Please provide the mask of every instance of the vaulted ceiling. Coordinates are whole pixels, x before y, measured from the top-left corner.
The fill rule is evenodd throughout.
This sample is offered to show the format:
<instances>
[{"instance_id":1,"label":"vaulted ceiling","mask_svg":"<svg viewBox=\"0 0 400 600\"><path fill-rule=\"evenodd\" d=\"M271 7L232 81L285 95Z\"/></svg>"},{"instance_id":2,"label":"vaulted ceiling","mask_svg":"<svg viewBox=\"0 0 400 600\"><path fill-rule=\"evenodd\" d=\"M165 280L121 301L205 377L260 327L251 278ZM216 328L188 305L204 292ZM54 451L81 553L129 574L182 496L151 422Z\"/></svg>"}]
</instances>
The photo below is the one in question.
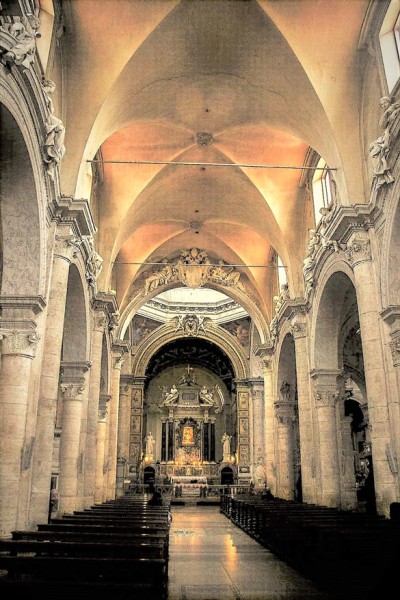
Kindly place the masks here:
<instances>
[{"instance_id":1,"label":"vaulted ceiling","mask_svg":"<svg viewBox=\"0 0 400 600\"><path fill-rule=\"evenodd\" d=\"M67 149L62 168L63 192L88 198L91 182L91 159L102 157L102 180L97 189L97 249L105 261L99 281L103 289L114 287L123 310L128 303L132 284L143 272L142 263L175 258L184 248L203 248L210 259L237 265L249 290L249 314L254 303L267 321L271 319L271 299L275 284L271 278L271 249L275 250L287 266L291 296L302 296L302 264L312 213L302 170L253 168L235 165L252 164L288 166L304 166L310 147L332 166L342 203L364 201L361 159L356 123L362 81L355 58L368 0L71 0L68 5L67 18L68 64ZM232 164L228 167L151 164L122 164L108 161L170 161Z\"/></svg>"}]
</instances>

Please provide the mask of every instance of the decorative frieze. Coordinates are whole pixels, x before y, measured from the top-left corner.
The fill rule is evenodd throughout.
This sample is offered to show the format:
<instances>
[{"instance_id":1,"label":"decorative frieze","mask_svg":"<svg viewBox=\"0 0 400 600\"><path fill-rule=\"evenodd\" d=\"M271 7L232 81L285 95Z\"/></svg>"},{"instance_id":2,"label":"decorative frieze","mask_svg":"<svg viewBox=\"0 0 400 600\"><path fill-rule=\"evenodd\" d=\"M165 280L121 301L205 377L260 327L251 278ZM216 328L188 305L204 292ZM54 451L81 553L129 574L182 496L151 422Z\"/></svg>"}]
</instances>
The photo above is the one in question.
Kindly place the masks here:
<instances>
[{"instance_id":1,"label":"decorative frieze","mask_svg":"<svg viewBox=\"0 0 400 600\"><path fill-rule=\"evenodd\" d=\"M315 404L317 408L325 408L329 407L334 408L339 398L339 394L337 390L334 391L330 390L317 390L315 394L315 398L316 402Z\"/></svg>"}]
</instances>

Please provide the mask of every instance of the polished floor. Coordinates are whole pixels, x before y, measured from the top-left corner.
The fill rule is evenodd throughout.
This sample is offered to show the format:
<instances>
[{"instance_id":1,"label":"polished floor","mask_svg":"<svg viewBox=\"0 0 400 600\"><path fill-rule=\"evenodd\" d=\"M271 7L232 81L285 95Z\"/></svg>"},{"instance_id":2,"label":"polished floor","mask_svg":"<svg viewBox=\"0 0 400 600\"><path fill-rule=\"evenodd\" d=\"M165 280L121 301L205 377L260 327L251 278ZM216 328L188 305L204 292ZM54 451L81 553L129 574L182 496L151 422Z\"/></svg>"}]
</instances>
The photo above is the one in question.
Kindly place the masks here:
<instances>
[{"instance_id":1,"label":"polished floor","mask_svg":"<svg viewBox=\"0 0 400 600\"><path fill-rule=\"evenodd\" d=\"M326 600L330 597L316 588L313 583L298 573L238 528L219 512L219 507L172 506L173 521L171 525L168 600Z\"/></svg>"}]
</instances>

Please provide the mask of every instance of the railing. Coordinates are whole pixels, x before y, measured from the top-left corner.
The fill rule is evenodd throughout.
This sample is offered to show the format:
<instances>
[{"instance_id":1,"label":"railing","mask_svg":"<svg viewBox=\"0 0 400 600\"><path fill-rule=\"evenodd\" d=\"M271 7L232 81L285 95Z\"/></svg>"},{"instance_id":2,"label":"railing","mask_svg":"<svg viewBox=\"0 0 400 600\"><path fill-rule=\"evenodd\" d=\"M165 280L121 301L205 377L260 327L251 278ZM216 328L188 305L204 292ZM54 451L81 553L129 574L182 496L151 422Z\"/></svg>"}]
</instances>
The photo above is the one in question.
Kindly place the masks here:
<instances>
[{"instance_id":1,"label":"railing","mask_svg":"<svg viewBox=\"0 0 400 600\"><path fill-rule=\"evenodd\" d=\"M150 494L154 489L171 498L180 496L180 487L184 488L191 487L197 491L198 497L205 497L216 498L225 495L232 496L243 495L249 493L249 486L246 484L235 484L223 485L219 484L215 485L189 484L181 484L177 485L167 484L130 484L127 491L139 493L146 493ZM190 495L193 496L192 492Z\"/></svg>"}]
</instances>

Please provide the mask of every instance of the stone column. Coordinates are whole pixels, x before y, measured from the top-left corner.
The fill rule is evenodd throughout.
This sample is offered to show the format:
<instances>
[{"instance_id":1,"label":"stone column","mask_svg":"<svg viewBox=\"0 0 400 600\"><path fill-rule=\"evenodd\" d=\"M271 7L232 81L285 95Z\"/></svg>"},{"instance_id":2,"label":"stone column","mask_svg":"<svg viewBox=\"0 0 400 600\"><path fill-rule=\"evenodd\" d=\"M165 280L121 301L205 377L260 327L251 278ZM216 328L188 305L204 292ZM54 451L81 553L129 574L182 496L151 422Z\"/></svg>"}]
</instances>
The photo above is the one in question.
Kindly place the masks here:
<instances>
[{"instance_id":1,"label":"stone column","mask_svg":"<svg viewBox=\"0 0 400 600\"><path fill-rule=\"evenodd\" d=\"M120 388L118 422L117 455L117 459L120 464L121 473L123 473L123 480L128 475L129 465L130 428L132 384L132 376L125 374L121 374L120 383ZM122 496L124 492L123 481L117 480L117 496Z\"/></svg>"},{"instance_id":2,"label":"stone column","mask_svg":"<svg viewBox=\"0 0 400 600\"><path fill-rule=\"evenodd\" d=\"M250 480L251 474L250 421L249 388L249 384L247 380L235 380L237 388L237 400L238 422L238 453L239 457L238 474L239 482L245 483Z\"/></svg>"},{"instance_id":3,"label":"stone column","mask_svg":"<svg viewBox=\"0 0 400 600\"><path fill-rule=\"evenodd\" d=\"M142 441L143 419L143 402L145 378L143 377L134 377L132 385L131 416L130 421L130 435L129 466L130 476L135 480L139 476L139 472L142 453Z\"/></svg>"},{"instance_id":4,"label":"stone column","mask_svg":"<svg viewBox=\"0 0 400 600\"><path fill-rule=\"evenodd\" d=\"M276 495L276 474L275 455L274 432L274 388L273 365L273 351L272 347L267 347L259 353L262 360L264 380L264 437L265 467L267 484L273 494Z\"/></svg>"},{"instance_id":5,"label":"stone column","mask_svg":"<svg viewBox=\"0 0 400 600\"><path fill-rule=\"evenodd\" d=\"M46 320L46 328L44 342L37 415L36 434L36 441L32 465L32 474L31 495L29 507L29 522L31 526L47 521L52 467L55 419L59 385L61 353L62 344L69 269L72 258L79 252L75 237L68 235L56 236L56 240Z\"/></svg>"},{"instance_id":6,"label":"stone column","mask_svg":"<svg viewBox=\"0 0 400 600\"><path fill-rule=\"evenodd\" d=\"M266 479L265 476L264 429L264 378L250 379L251 385L252 415L252 426L253 434L252 438L253 446L253 480L256 487L262 488Z\"/></svg>"},{"instance_id":7,"label":"stone column","mask_svg":"<svg viewBox=\"0 0 400 600\"><path fill-rule=\"evenodd\" d=\"M315 481L316 468L315 447L313 426L314 416L314 409L313 396L310 392L310 376L309 349L307 341L307 327L305 314L295 314L292 320L292 333L295 343L298 409L301 465L301 473L303 502L316 503L316 479Z\"/></svg>"},{"instance_id":8,"label":"stone column","mask_svg":"<svg viewBox=\"0 0 400 600\"><path fill-rule=\"evenodd\" d=\"M1 417L0 434L0 519L0 537L9 537L12 530L16 528L17 523L19 490L24 449L26 418L29 395L29 385L32 362L39 339L34 329L34 322L26 323L15 322L16 329L11 330L5 329L3 323L0 332L2 343L0 374L0 413Z\"/></svg>"},{"instance_id":9,"label":"stone column","mask_svg":"<svg viewBox=\"0 0 400 600\"><path fill-rule=\"evenodd\" d=\"M291 500L294 498L294 438L293 424L294 422L294 404L286 400L277 400L274 404L275 415L277 423L277 448L278 460L277 471L278 475L277 486L277 493L279 497Z\"/></svg>"},{"instance_id":10,"label":"stone column","mask_svg":"<svg viewBox=\"0 0 400 600\"><path fill-rule=\"evenodd\" d=\"M388 515L390 504L397 499L395 480L395 476L390 467L388 459L388 447L391 451L392 445L388 407L386 374L383 357L384 353L381 340L381 331L379 325L379 301L376 286L368 232L362 230L353 232L347 244L346 256L354 271L355 284L360 324L369 415L374 477L377 509L379 513Z\"/></svg>"},{"instance_id":11,"label":"stone column","mask_svg":"<svg viewBox=\"0 0 400 600\"><path fill-rule=\"evenodd\" d=\"M100 310L94 313L92 321L91 360L91 366L89 382L89 393L87 415L86 449L85 453L84 500L84 505L88 507L93 504L95 497L95 489L97 458L97 452L96 448L97 442L98 417L99 407L99 400L101 381L101 364L102 358L103 336L107 322L106 313Z\"/></svg>"},{"instance_id":12,"label":"stone column","mask_svg":"<svg viewBox=\"0 0 400 600\"><path fill-rule=\"evenodd\" d=\"M323 505L335 507L340 506L341 497L340 484L340 468L338 446L338 432L336 416L336 404L339 396L338 387L338 379L341 374L341 371L329 370L314 370L311 374L315 382L315 403L317 411L317 417L319 436L320 476L319 496L318 501Z\"/></svg>"},{"instance_id":13,"label":"stone column","mask_svg":"<svg viewBox=\"0 0 400 600\"><path fill-rule=\"evenodd\" d=\"M114 362L112 371L111 390L110 412L109 421L108 465L106 500L114 499L116 492L117 451L118 433L119 396L120 388L120 379L123 360L120 355L112 357Z\"/></svg>"},{"instance_id":14,"label":"stone column","mask_svg":"<svg viewBox=\"0 0 400 600\"><path fill-rule=\"evenodd\" d=\"M60 443L60 465L59 488L59 514L71 513L76 509L78 478L78 463L80 451L80 441L82 410L82 405L85 389L86 380L85 373L89 367L75 365L71 368L64 365L63 369L62 382L60 386L63 397L62 406L62 429Z\"/></svg>"},{"instance_id":15,"label":"stone column","mask_svg":"<svg viewBox=\"0 0 400 600\"><path fill-rule=\"evenodd\" d=\"M99 400L98 411L97 443L96 446L96 466L95 489L95 494L94 499L95 503L102 503L104 500L104 479L106 435L107 425L107 404L110 399L110 395L101 395Z\"/></svg>"}]
</instances>

